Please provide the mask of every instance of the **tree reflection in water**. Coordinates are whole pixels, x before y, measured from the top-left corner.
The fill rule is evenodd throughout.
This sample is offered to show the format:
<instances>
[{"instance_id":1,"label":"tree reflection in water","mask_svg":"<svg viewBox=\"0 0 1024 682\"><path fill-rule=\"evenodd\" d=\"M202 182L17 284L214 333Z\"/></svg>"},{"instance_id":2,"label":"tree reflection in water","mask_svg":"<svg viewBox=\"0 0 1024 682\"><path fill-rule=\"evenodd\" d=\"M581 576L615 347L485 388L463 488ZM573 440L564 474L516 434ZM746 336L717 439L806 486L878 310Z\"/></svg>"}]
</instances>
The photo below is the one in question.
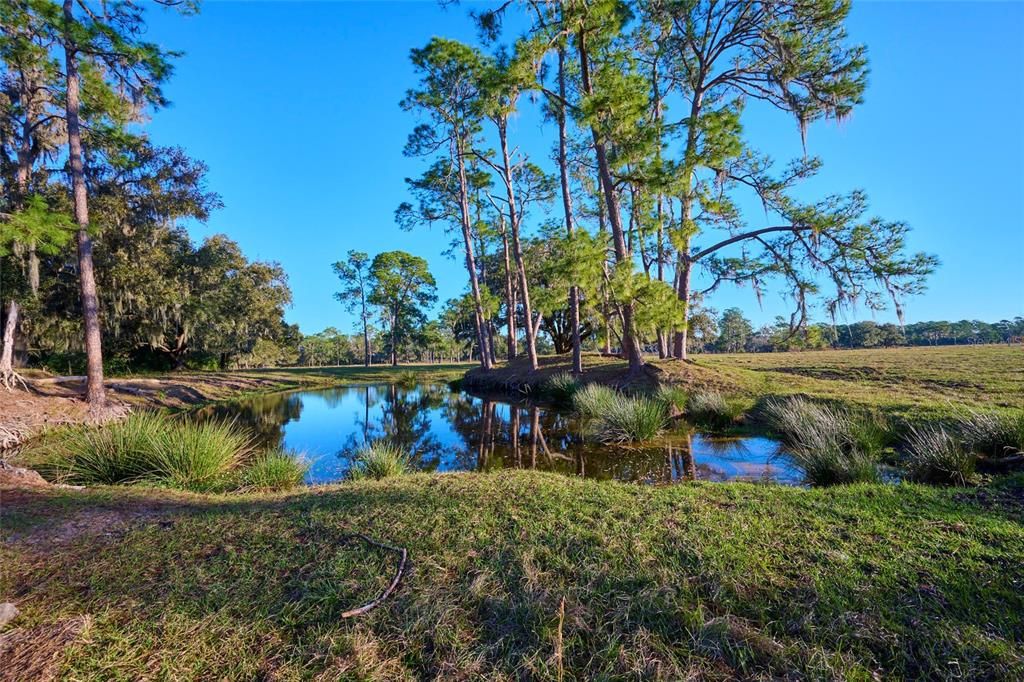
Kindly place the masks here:
<instances>
[{"instance_id":1,"label":"tree reflection in water","mask_svg":"<svg viewBox=\"0 0 1024 682\"><path fill-rule=\"evenodd\" d=\"M511 401L453 391L446 386L425 384L414 388L391 385L358 386L258 397L201 411L199 418L214 417L234 419L254 429L263 445L284 445L309 454L314 460L311 479L317 482L335 481L344 475L355 452L374 440L387 440L410 451L415 468L426 471L486 471L502 468L531 468L587 477L653 483L726 479L799 481L799 473L775 458L779 446L764 438L713 438L689 430L684 426L648 444L604 445L585 439L586 425L569 413L525 400Z\"/></svg>"}]
</instances>

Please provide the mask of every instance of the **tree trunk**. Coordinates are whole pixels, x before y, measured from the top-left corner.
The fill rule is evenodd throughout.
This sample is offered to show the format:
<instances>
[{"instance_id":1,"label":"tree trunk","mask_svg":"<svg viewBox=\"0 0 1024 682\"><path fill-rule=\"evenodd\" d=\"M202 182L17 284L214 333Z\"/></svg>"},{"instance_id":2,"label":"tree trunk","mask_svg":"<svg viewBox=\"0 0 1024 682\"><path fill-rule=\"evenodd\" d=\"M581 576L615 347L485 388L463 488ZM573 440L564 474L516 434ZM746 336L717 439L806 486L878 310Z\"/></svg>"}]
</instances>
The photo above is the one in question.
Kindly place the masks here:
<instances>
[{"instance_id":1,"label":"tree trunk","mask_svg":"<svg viewBox=\"0 0 1024 682\"><path fill-rule=\"evenodd\" d=\"M507 130L507 118L498 122L499 140L502 154L503 170L508 206L509 217L512 235L512 248L517 268L519 279L519 289L521 293L527 330L526 344L528 357L531 369L536 371L539 367L539 363L536 348L536 329L534 325L529 290L529 285L520 241L519 218L516 202L510 158L508 149Z\"/></svg>"},{"instance_id":2,"label":"tree trunk","mask_svg":"<svg viewBox=\"0 0 1024 682\"><path fill-rule=\"evenodd\" d=\"M488 341L485 324L486 320L484 316L473 246L468 199L468 184L462 148L458 146L455 153L459 173L461 225L464 241L466 267L470 277L471 290L475 306L475 320L481 365L484 370L491 370L493 365L490 360L492 355L488 350Z\"/></svg>"},{"instance_id":3,"label":"tree trunk","mask_svg":"<svg viewBox=\"0 0 1024 682\"><path fill-rule=\"evenodd\" d=\"M571 238L574 232L571 191L569 182L566 119L564 105L566 90L564 66L565 58L565 49L561 45L558 50L558 89L560 100L556 105L559 134L558 161L565 222L568 236ZM569 289L568 301L572 344L572 371L575 376L582 375L582 366L579 309L579 288L572 284Z\"/></svg>"},{"instance_id":4,"label":"tree trunk","mask_svg":"<svg viewBox=\"0 0 1024 682\"><path fill-rule=\"evenodd\" d=\"M4 325L2 349L0 353L0 385L9 390L20 380L13 368L13 362L15 331L17 327L19 311L19 304L12 298L8 304L7 318Z\"/></svg>"},{"instance_id":5,"label":"tree trunk","mask_svg":"<svg viewBox=\"0 0 1024 682\"><path fill-rule=\"evenodd\" d=\"M517 353L516 320L516 312L517 304L511 267L510 250L507 232L502 225L501 237L502 235L504 264L507 324L507 358L509 362L515 360ZM503 217L500 222L504 222Z\"/></svg>"},{"instance_id":6,"label":"tree trunk","mask_svg":"<svg viewBox=\"0 0 1024 682\"><path fill-rule=\"evenodd\" d=\"M677 333L675 339L675 356L682 360L688 359L688 325L691 288L690 282L692 265L687 256L680 256L680 275L678 279L678 296L683 308L683 326Z\"/></svg>"},{"instance_id":7,"label":"tree trunk","mask_svg":"<svg viewBox=\"0 0 1024 682\"><path fill-rule=\"evenodd\" d=\"M681 199L681 228L684 234L688 235L692 234L691 226L692 216L692 197L691 190L693 173L696 162L698 121L702 104L702 90L697 89L693 96L688 129L686 147L684 151L683 184ZM684 318L683 327L675 336L675 357L686 361L688 355L687 345L690 296L690 280L692 265L689 252L690 237L687 235L679 249L678 296L683 305Z\"/></svg>"},{"instance_id":8,"label":"tree trunk","mask_svg":"<svg viewBox=\"0 0 1024 682\"><path fill-rule=\"evenodd\" d=\"M597 127L591 126L599 175L607 209L609 223L611 227L616 261L620 263L630 262L631 258L627 248L622 223L621 213L607 156L607 151ZM635 331L633 301L627 301L621 307L623 325L622 338L622 350L629 364L630 375L636 375L642 370L644 363L641 347ZM577 37L583 90L586 95L593 95L593 89L590 77L589 59L583 34L578 32Z\"/></svg>"},{"instance_id":9,"label":"tree trunk","mask_svg":"<svg viewBox=\"0 0 1024 682\"><path fill-rule=\"evenodd\" d=\"M394 367L398 365L397 351L397 330L399 322L399 314L397 304L392 317L391 336L391 344L392 366Z\"/></svg>"},{"instance_id":10,"label":"tree trunk","mask_svg":"<svg viewBox=\"0 0 1024 682\"><path fill-rule=\"evenodd\" d=\"M366 304L365 284L362 281L362 277L360 274L361 287L360 285L361 303L361 315L363 330L364 352L364 366L368 368L371 364L370 345L369 341Z\"/></svg>"},{"instance_id":11,"label":"tree trunk","mask_svg":"<svg viewBox=\"0 0 1024 682\"><path fill-rule=\"evenodd\" d=\"M85 347L87 359L86 376L86 395L91 413L96 414L103 410L105 403L99 306L93 265L92 242L89 232L88 198L86 188L79 116L79 95L80 81L78 73L76 48L69 31L73 20L73 0L64 0L63 12L66 25L65 32L66 80L67 88L66 119L69 148L69 160L73 190L74 216L79 228L77 237L80 292L85 334Z\"/></svg>"}]
</instances>

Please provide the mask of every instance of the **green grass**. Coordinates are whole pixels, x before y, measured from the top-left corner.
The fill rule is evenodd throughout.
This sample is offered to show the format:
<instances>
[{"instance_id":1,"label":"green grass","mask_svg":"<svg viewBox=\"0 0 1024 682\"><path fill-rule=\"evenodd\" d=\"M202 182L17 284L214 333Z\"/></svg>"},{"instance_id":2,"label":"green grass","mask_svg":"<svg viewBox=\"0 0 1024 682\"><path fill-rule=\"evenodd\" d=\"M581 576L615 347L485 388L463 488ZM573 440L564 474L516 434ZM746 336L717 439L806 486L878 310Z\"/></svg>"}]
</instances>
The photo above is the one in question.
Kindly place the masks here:
<instances>
[{"instance_id":1,"label":"green grass","mask_svg":"<svg viewBox=\"0 0 1024 682\"><path fill-rule=\"evenodd\" d=\"M890 415L913 420L951 417L963 407L986 411L1024 411L1024 350L1018 345L984 345L734 354L702 354L694 356L695 366L666 363L662 365L669 379L686 383L691 375L701 378L711 375L719 383L729 387L726 392L756 396L800 393L822 399L839 400L853 405L878 409Z\"/></svg>"},{"instance_id":2,"label":"green grass","mask_svg":"<svg viewBox=\"0 0 1024 682\"><path fill-rule=\"evenodd\" d=\"M303 456L283 450L270 450L254 458L244 469L241 475L244 488L248 490L265 491L285 490L296 487L302 484L305 476L309 469L309 463Z\"/></svg>"},{"instance_id":3,"label":"green grass","mask_svg":"<svg viewBox=\"0 0 1024 682\"><path fill-rule=\"evenodd\" d=\"M663 431L668 422L668 411L665 403L645 396L630 396L618 394L608 403L606 411L592 418L589 429L596 439L606 443L616 443L639 442L651 440Z\"/></svg>"},{"instance_id":4,"label":"green grass","mask_svg":"<svg viewBox=\"0 0 1024 682\"><path fill-rule=\"evenodd\" d=\"M359 450L353 459L352 465L348 472L348 479L353 480L361 480L368 479L379 480L408 473L411 468L409 453L401 447L384 440L377 440Z\"/></svg>"},{"instance_id":5,"label":"green grass","mask_svg":"<svg viewBox=\"0 0 1024 682\"><path fill-rule=\"evenodd\" d=\"M910 479L921 482L964 486L972 480L976 465L976 455L962 443L957 433L948 430L940 424L927 424L912 427L907 435L904 450L904 465Z\"/></svg>"},{"instance_id":6,"label":"green grass","mask_svg":"<svg viewBox=\"0 0 1024 682\"><path fill-rule=\"evenodd\" d=\"M887 434L875 420L832 405L815 402L798 395L784 398L770 397L759 406L757 413L760 420L772 431L782 437L787 446L784 456L802 471L807 482L813 485L834 485L878 481L880 477L878 465Z\"/></svg>"},{"instance_id":7,"label":"green grass","mask_svg":"<svg viewBox=\"0 0 1024 682\"><path fill-rule=\"evenodd\" d=\"M575 412L583 418L597 418L611 410L618 397L617 391L604 385L596 384L588 384L574 393L572 404Z\"/></svg>"},{"instance_id":8,"label":"green grass","mask_svg":"<svg viewBox=\"0 0 1024 682\"><path fill-rule=\"evenodd\" d=\"M557 659L564 661L565 679L1021 679L1024 675L1024 479L1019 477L975 491L905 484L806 489L737 484L697 484L648 488L508 470L495 475L415 475L335 486L288 495L185 496L138 489L42 490L5 497L4 514L19 516L19 539L0 544L0 592L24 612L15 625L31 627L82 614L92 614L90 635L67 654L60 679L559 679ZM365 616L343 621L339 614L378 595L396 571L394 554L350 539L355 532L409 549L410 568L392 598ZM140 512L127 531L105 524L66 537L65 528L88 528L88 519Z\"/></svg>"},{"instance_id":9,"label":"green grass","mask_svg":"<svg viewBox=\"0 0 1024 682\"><path fill-rule=\"evenodd\" d=\"M574 395L581 387L577 379L571 373L565 372L557 374L546 380L544 387L544 394L556 403L562 405L571 405Z\"/></svg>"},{"instance_id":10,"label":"green grass","mask_svg":"<svg viewBox=\"0 0 1024 682\"><path fill-rule=\"evenodd\" d=\"M685 414L688 420L695 424L709 429L718 430L728 429L736 424L739 417L743 414L745 405L734 399L730 400L717 391L698 391L689 395L687 399Z\"/></svg>"},{"instance_id":11,"label":"green grass","mask_svg":"<svg viewBox=\"0 0 1024 682\"><path fill-rule=\"evenodd\" d=\"M304 462L290 454L276 451L255 452L253 434L232 422L214 421L197 422L154 412L135 412L124 419L100 426L84 425L64 426L33 442L19 458L20 462L39 470L48 480L76 485L131 484L143 483L199 492L220 492L239 488L277 490L300 485L308 467Z\"/></svg>"}]
</instances>

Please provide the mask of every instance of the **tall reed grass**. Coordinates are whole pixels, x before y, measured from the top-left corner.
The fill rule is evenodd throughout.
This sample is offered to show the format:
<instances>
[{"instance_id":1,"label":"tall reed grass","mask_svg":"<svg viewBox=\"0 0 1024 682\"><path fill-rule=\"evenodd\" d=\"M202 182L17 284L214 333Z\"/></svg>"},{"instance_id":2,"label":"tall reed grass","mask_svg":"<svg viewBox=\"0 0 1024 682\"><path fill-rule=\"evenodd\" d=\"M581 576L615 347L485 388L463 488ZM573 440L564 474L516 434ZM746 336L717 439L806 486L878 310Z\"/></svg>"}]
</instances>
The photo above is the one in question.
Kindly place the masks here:
<instances>
[{"instance_id":1,"label":"tall reed grass","mask_svg":"<svg viewBox=\"0 0 1024 682\"><path fill-rule=\"evenodd\" d=\"M305 457L282 449L269 450L254 458L242 471L242 482L245 489L261 491L274 491L290 489L302 484L310 466Z\"/></svg>"},{"instance_id":2,"label":"tall reed grass","mask_svg":"<svg viewBox=\"0 0 1024 682\"><path fill-rule=\"evenodd\" d=\"M566 405L571 405L575 394L581 387L579 381L571 373L563 372L550 377L544 384L544 393L548 395L552 400L559 404Z\"/></svg>"},{"instance_id":3,"label":"tall reed grass","mask_svg":"<svg viewBox=\"0 0 1024 682\"><path fill-rule=\"evenodd\" d=\"M700 391L692 394L688 397L685 414L686 418L694 424L713 429L724 429L734 425L743 412L743 408L739 403L726 400L720 393L712 391Z\"/></svg>"},{"instance_id":4,"label":"tall reed grass","mask_svg":"<svg viewBox=\"0 0 1024 682\"><path fill-rule=\"evenodd\" d=\"M681 412L685 411L689 398L689 396L685 390L679 387L668 384L660 384L654 393L653 398L663 403L670 412Z\"/></svg>"},{"instance_id":5,"label":"tall reed grass","mask_svg":"<svg viewBox=\"0 0 1024 682\"><path fill-rule=\"evenodd\" d=\"M379 480L387 477L402 475L409 472L412 468L410 455L405 449L388 441L378 440L370 443L357 452L352 461L352 465L347 474L350 480L361 480L370 479Z\"/></svg>"},{"instance_id":6,"label":"tall reed grass","mask_svg":"<svg viewBox=\"0 0 1024 682\"><path fill-rule=\"evenodd\" d=\"M770 397L764 401L757 411L758 418L783 439L787 446L785 456L802 471L808 483L819 486L877 481L880 477L877 465L881 452L882 435L879 424L866 423L848 411L795 396L783 398Z\"/></svg>"},{"instance_id":7,"label":"tall reed grass","mask_svg":"<svg viewBox=\"0 0 1024 682\"><path fill-rule=\"evenodd\" d=\"M53 432L36 446L41 452L28 454L47 478L69 483L86 485L143 483L199 492L214 492L252 486L258 479L270 485L272 474L276 479L271 487L280 488L291 482L297 485L304 474L296 476L294 472L302 467L296 462L286 462L280 454L257 452L253 434L233 422L225 421L198 422L172 418L153 412L136 412L122 420L99 426L69 426ZM292 466L292 473L285 475L286 466Z\"/></svg>"},{"instance_id":8,"label":"tall reed grass","mask_svg":"<svg viewBox=\"0 0 1024 682\"><path fill-rule=\"evenodd\" d=\"M955 431L948 430L943 424L931 423L912 427L905 438L904 462L909 478L919 482L964 486L972 479L976 465L976 455L962 444Z\"/></svg>"},{"instance_id":9,"label":"tall reed grass","mask_svg":"<svg viewBox=\"0 0 1024 682\"><path fill-rule=\"evenodd\" d=\"M619 393L607 406L605 411L596 417L591 428L597 439L603 442L637 442L649 440L657 436L665 427L668 421L668 413L665 403L645 396L626 396Z\"/></svg>"},{"instance_id":10,"label":"tall reed grass","mask_svg":"<svg viewBox=\"0 0 1024 682\"><path fill-rule=\"evenodd\" d=\"M1016 454L1024 451L1024 413L1008 414L985 413L968 410L959 414L954 421L953 428L967 449L980 455L998 457Z\"/></svg>"},{"instance_id":11,"label":"tall reed grass","mask_svg":"<svg viewBox=\"0 0 1024 682\"><path fill-rule=\"evenodd\" d=\"M606 413L617 399L619 394L614 389L598 384L588 384L574 393L572 402L574 410L579 416L586 418L594 418Z\"/></svg>"}]
</instances>

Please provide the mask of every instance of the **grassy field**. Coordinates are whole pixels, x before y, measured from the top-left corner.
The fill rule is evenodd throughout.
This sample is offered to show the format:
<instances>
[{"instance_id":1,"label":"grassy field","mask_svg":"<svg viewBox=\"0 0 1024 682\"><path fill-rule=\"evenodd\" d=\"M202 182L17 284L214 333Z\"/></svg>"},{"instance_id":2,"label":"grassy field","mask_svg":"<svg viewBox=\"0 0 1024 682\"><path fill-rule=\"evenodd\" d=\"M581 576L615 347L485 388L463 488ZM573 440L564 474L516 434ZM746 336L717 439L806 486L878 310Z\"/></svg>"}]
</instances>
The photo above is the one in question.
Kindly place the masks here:
<instances>
[{"instance_id":1,"label":"grassy field","mask_svg":"<svg viewBox=\"0 0 1024 682\"><path fill-rule=\"evenodd\" d=\"M1024 677L1024 480L1019 477L982 489L964 491L910 485L799 489L738 484L692 484L655 489L512 471L491 475L421 475L329 487L286 496L205 497L131 488L4 490L1 597L19 604L19 647L3 652L23 672L52 662L60 679L676 679L794 678L867 680L884 678L1017 679ZM393 597L369 614L343 621L339 614L376 596L395 573L396 555L351 538L357 532L408 549L411 566ZM58 628L89 622L89 627L66 648L43 646Z\"/></svg>"},{"instance_id":2,"label":"grassy field","mask_svg":"<svg viewBox=\"0 0 1024 682\"><path fill-rule=\"evenodd\" d=\"M695 354L690 363L649 358L651 369L635 384L652 386L659 382L678 384L690 391L710 390L753 399L764 395L801 393L817 398L836 400L861 406L878 408L895 416L924 419L942 417L963 409L1006 411L1024 409L1024 346L981 345L771 353L722 354ZM568 355L542 358L541 372L531 373L523 362L499 366L490 382L495 386L542 383L547 378L570 370ZM616 358L584 354L584 379L604 383L624 383L627 363Z\"/></svg>"},{"instance_id":3,"label":"grassy field","mask_svg":"<svg viewBox=\"0 0 1024 682\"><path fill-rule=\"evenodd\" d=\"M1024 347L1005 345L983 345L747 354L695 355L698 366L715 370L744 390L758 394L803 392L815 396L878 406L894 412L942 413L952 405L976 408L1024 409Z\"/></svg>"}]
</instances>

